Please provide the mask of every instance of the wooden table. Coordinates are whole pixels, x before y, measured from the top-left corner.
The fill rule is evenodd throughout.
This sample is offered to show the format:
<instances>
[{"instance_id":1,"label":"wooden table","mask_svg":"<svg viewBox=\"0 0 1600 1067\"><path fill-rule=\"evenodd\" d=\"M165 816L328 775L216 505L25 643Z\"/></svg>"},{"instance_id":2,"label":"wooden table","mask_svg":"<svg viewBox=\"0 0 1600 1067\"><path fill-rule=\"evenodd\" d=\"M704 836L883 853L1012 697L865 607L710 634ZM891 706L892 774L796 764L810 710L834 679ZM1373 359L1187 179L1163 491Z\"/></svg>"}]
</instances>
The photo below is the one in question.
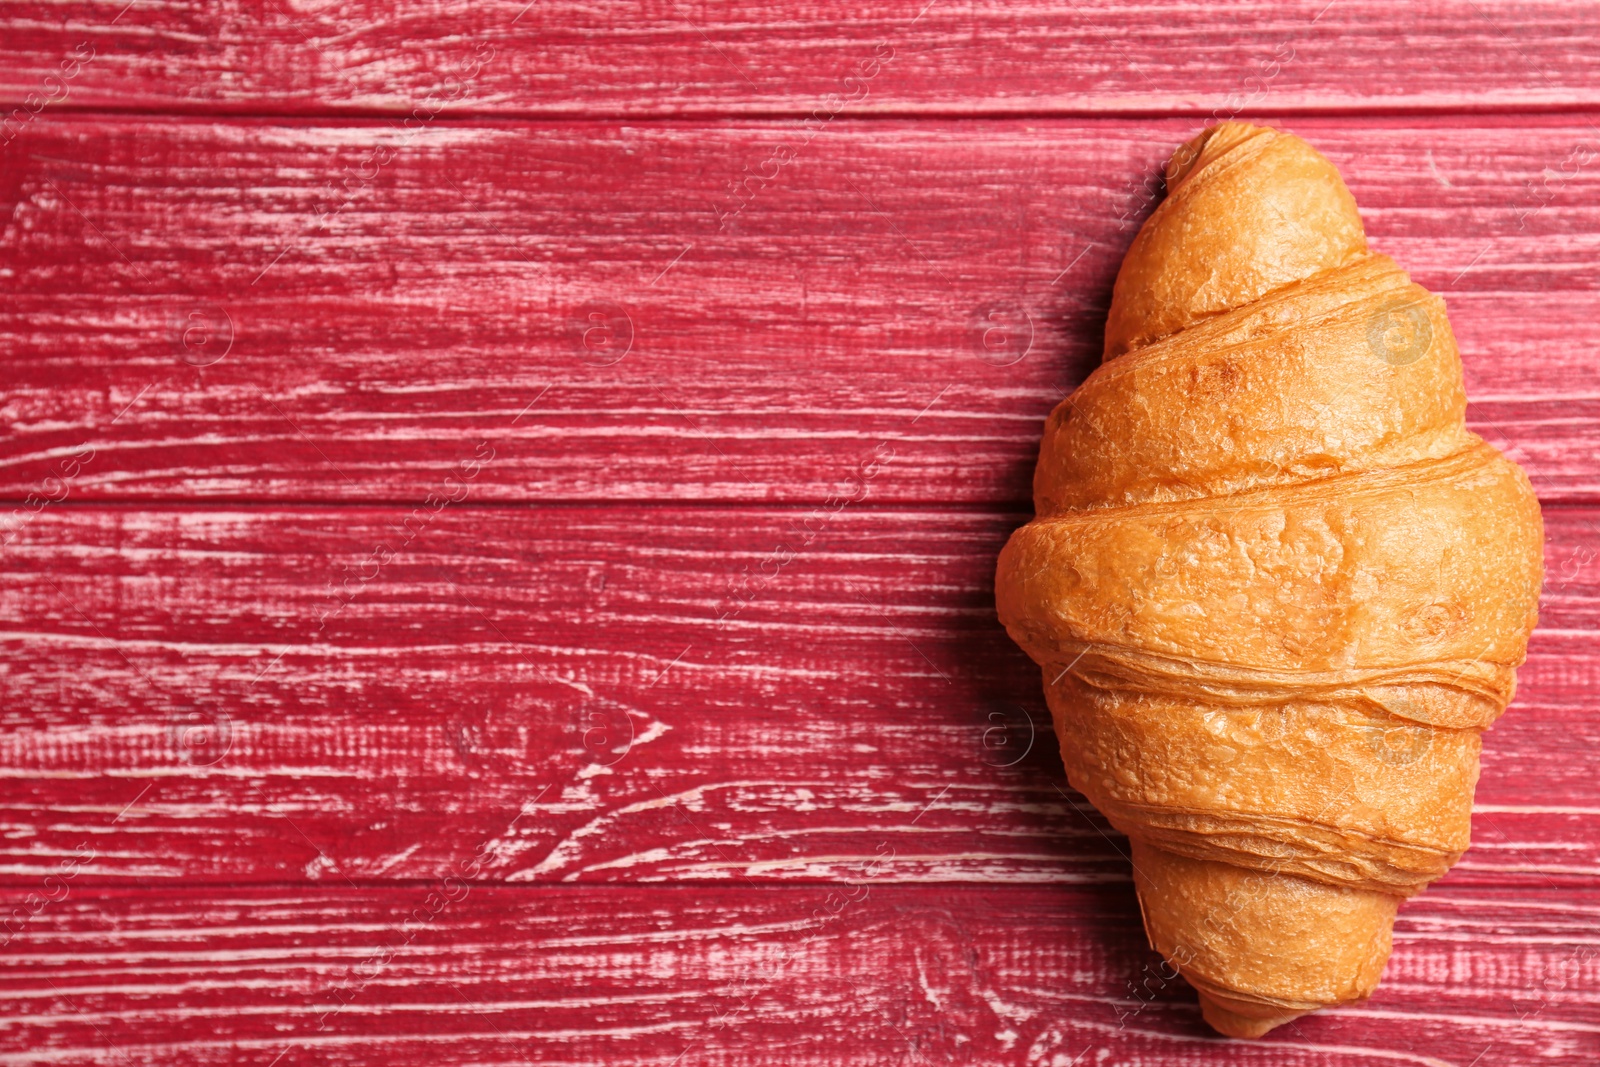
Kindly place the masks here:
<instances>
[{"instance_id":1,"label":"wooden table","mask_svg":"<svg viewBox=\"0 0 1600 1067\"><path fill-rule=\"evenodd\" d=\"M1462 1067L1600 1062L1600 642L1600 129L1600 47L1592 11L1561 3L1057 4L876 0L861 4L175 2L58 0L0 6L0 340L5 354L0 539L0 890L11 913L0 936L0 1062L66 1064L1446 1064ZM1035 671L995 624L990 576L1003 538L1029 515L1029 478L1044 414L1094 365L1113 276L1171 149L1207 122L1239 114L1302 133L1341 167L1375 243L1447 300L1466 366L1473 428L1525 466L1546 503L1548 584L1516 705L1486 739L1472 850L1451 875L1402 910L1386 981L1370 1003L1297 1021L1258 1045L1218 1040L1144 945L1120 839L1064 781Z\"/></svg>"}]
</instances>

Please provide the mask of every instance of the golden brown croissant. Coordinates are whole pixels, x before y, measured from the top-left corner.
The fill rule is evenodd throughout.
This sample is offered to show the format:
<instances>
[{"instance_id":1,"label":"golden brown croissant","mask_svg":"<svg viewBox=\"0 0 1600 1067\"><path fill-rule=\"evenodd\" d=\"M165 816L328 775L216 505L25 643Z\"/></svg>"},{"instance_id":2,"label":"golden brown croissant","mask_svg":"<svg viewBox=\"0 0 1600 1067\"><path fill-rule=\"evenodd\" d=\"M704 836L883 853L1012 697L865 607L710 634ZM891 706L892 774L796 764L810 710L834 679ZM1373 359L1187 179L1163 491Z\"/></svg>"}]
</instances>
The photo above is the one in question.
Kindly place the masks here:
<instances>
[{"instance_id":1,"label":"golden brown croissant","mask_svg":"<svg viewBox=\"0 0 1600 1067\"><path fill-rule=\"evenodd\" d=\"M1302 140L1277 131L1229 121L1205 131L1172 158L1166 196L1135 238L1115 283L1101 366L1048 418L1034 483L1037 518L1014 533L998 561L997 612L1011 635L1041 667L1068 777L1131 841L1135 883L1150 941L1199 992L1205 1018L1222 1033L1253 1037L1309 1011L1369 996L1388 958L1397 904L1446 872L1466 848L1482 732L1506 708L1533 624L1542 574L1542 521L1526 475L1465 427L1462 368L1442 303L1384 256L1368 252L1355 202L1332 165Z\"/></svg>"}]
</instances>

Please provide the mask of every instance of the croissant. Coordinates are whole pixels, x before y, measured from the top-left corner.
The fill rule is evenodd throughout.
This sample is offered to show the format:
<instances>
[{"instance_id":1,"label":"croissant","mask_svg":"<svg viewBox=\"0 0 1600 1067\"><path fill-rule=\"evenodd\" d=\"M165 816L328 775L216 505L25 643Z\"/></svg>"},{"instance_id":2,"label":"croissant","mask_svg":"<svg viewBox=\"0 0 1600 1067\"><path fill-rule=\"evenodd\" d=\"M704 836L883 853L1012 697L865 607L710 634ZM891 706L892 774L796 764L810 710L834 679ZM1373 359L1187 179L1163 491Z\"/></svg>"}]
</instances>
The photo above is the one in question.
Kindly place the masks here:
<instances>
[{"instance_id":1,"label":"croissant","mask_svg":"<svg viewBox=\"0 0 1600 1067\"><path fill-rule=\"evenodd\" d=\"M1370 996L1388 959L1397 905L1445 873L1468 846L1481 733L1506 709L1536 616L1544 540L1539 506L1525 473L1465 428L1462 368L1442 300L1411 281L1389 257L1369 252L1355 201L1331 163L1301 139L1272 129L1225 121L1180 148L1166 168L1167 194L1134 239L1114 284L1101 365L1047 419L1034 482L1036 518L1012 534L997 563L997 612L1012 638L1040 665L1068 779L1129 839L1136 891L1150 944L1197 990L1205 1019L1223 1034L1252 1038L1308 1012Z\"/></svg>"}]
</instances>

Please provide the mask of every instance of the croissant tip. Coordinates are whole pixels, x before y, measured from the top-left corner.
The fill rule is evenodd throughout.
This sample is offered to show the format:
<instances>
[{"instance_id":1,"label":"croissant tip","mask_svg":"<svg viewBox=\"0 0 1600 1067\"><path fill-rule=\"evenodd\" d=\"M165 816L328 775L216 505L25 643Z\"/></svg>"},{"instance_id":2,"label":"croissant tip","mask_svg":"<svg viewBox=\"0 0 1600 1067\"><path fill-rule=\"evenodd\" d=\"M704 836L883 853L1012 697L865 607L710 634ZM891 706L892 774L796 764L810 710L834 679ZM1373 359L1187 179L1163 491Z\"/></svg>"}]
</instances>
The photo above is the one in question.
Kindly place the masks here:
<instances>
[{"instance_id":1,"label":"croissant tip","mask_svg":"<svg viewBox=\"0 0 1600 1067\"><path fill-rule=\"evenodd\" d=\"M1264 135L1277 136L1280 130L1231 119L1212 124L1178 148L1169 160L1164 173L1169 194L1196 170L1202 159L1212 158L1253 137Z\"/></svg>"},{"instance_id":2,"label":"croissant tip","mask_svg":"<svg viewBox=\"0 0 1600 1067\"><path fill-rule=\"evenodd\" d=\"M1225 1007L1201 991L1199 999L1204 1019L1214 1029L1225 1036L1244 1039L1260 1038L1275 1028L1308 1013L1303 1011L1283 1011L1258 1016L1242 1014Z\"/></svg>"}]
</instances>

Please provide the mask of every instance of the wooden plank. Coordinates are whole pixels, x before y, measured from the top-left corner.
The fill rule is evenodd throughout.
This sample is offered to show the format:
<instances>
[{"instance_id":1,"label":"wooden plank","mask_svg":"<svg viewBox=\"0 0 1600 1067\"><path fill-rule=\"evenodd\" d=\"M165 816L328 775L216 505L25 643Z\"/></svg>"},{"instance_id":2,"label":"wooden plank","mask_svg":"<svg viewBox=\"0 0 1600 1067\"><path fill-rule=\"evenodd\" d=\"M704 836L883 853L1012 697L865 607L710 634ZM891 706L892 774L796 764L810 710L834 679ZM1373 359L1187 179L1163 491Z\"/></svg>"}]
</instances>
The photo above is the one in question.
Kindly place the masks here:
<instances>
[{"instance_id":1,"label":"wooden plank","mask_svg":"<svg viewBox=\"0 0 1600 1067\"><path fill-rule=\"evenodd\" d=\"M1095 363L1113 274L1151 193L1145 181L1194 121L840 122L797 152L793 166L764 165L793 124L442 124L414 136L377 123L331 126L77 118L43 125L0 157L6 299L0 303L0 347L7 369L0 491L7 498L421 501L457 465L493 450L469 488L473 500L685 499L816 503L838 493L885 502L1026 502L1042 417ZM1599 314L1593 266L1600 251L1600 167L1578 165L1593 130L1582 118L1294 121L1341 166L1364 209L1375 243L1447 297L1466 362L1473 425L1524 463L1547 501L1600 501L1600 368L1582 342ZM745 165L780 176L741 205L726 192Z\"/></svg>"},{"instance_id":2,"label":"wooden plank","mask_svg":"<svg viewBox=\"0 0 1600 1067\"><path fill-rule=\"evenodd\" d=\"M885 886L865 867L846 885L786 888L486 887L467 881L384 887L184 888L157 893L76 887L20 925L0 959L0 1052L11 1064L210 1063L471 1063L1018 1064L1117 1063L1145 1067L1191 1064L1350 1067L1382 1063L1466 1067L1588 1062L1600 1048L1600 943L1594 935L1600 896L1592 887L1558 894L1459 890L1427 894L1403 906L1384 983L1368 1003L1299 1020L1259 1042L1221 1042L1202 1025L1193 994L1146 949L1128 888Z\"/></svg>"},{"instance_id":3,"label":"wooden plank","mask_svg":"<svg viewBox=\"0 0 1600 1067\"><path fill-rule=\"evenodd\" d=\"M153 509L63 505L34 514L0 558L0 878L28 882L90 848L85 879L279 881L438 877L484 840L495 842L486 876L521 881L837 880L887 838L897 851L882 877L914 881L1121 881L1120 842L1064 783L1036 672L994 622L991 583L998 547L1023 516L944 508L501 507ZM1488 734L1474 848L1451 877L1453 883L1587 884L1600 870L1600 810L1592 801L1600 739L1591 696L1600 680L1600 510L1551 508L1544 615L1512 711Z\"/></svg>"},{"instance_id":4,"label":"wooden plank","mask_svg":"<svg viewBox=\"0 0 1600 1067\"><path fill-rule=\"evenodd\" d=\"M737 6L666 3L376 3L233 3L60 0L5 4L0 98L30 108L108 107L199 112L455 112L554 115L862 112L899 113L1224 112L1248 108L1390 111L1407 108L1566 107L1596 103L1600 64L1593 23L1574 5L1556 2L1388 4L1373 0L1235 4L1222 19L1211 4L1100 2L1072 4L877 0L840 11L814 2L759 2Z\"/></svg>"}]
</instances>

